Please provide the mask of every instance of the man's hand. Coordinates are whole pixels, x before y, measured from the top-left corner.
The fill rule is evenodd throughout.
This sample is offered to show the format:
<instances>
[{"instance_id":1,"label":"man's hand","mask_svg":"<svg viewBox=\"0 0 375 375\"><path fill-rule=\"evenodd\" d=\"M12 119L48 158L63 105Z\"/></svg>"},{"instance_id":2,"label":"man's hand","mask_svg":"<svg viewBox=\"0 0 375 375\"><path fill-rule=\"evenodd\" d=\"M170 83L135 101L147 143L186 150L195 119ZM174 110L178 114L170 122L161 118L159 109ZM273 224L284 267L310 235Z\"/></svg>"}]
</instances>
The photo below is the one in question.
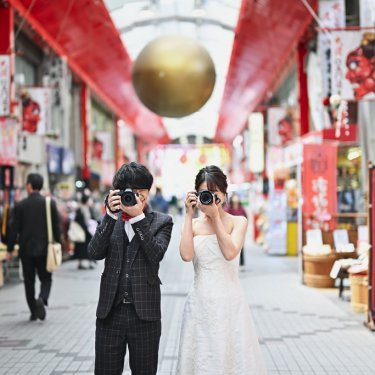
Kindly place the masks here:
<instances>
[{"instance_id":1,"label":"man's hand","mask_svg":"<svg viewBox=\"0 0 375 375\"><path fill-rule=\"evenodd\" d=\"M121 196L116 194L121 190L110 190L108 197L106 201L107 207L110 211L114 213L119 211L121 208Z\"/></svg>"},{"instance_id":2,"label":"man's hand","mask_svg":"<svg viewBox=\"0 0 375 375\"><path fill-rule=\"evenodd\" d=\"M135 195L137 203L133 206L125 206L121 203L121 199L120 202L120 206L122 211L123 211L132 217L135 217L141 215L143 212L146 202L142 202L138 194Z\"/></svg>"},{"instance_id":3,"label":"man's hand","mask_svg":"<svg viewBox=\"0 0 375 375\"><path fill-rule=\"evenodd\" d=\"M12 253L8 251L6 253L6 261L9 262L11 261L12 257Z\"/></svg>"}]
</instances>

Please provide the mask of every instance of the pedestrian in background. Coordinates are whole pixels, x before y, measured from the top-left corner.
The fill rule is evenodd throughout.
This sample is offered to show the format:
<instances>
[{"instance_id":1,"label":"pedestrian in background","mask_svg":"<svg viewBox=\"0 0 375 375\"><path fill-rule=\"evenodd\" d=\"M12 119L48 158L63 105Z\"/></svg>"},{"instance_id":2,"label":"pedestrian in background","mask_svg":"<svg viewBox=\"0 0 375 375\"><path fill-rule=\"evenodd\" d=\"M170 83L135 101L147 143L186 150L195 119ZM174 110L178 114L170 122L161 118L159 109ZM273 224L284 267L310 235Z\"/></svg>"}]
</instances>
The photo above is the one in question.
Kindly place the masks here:
<instances>
[{"instance_id":1,"label":"pedestrian in background","mask_svg":"<svg viewBox=\"0 0 375 375\"><path fill-rule=\"evenodd\" d=\"M169 204L167 200L164 197L162 193L162 191L160 187L157 187L156 190L155 194L151 200L151 205L153 209L153 210L164 213L168 213L169 208Z\"/></svg>"},{"instance_id":2,"label":"pedestrian in background","mask_svg":"<svg viewBox=\"0 0 375 375\"><path fill-rule=\"evenodd\" d=\"M31 313L30 320L34 321L37 319L44 320L46 316L45 306L47 306L51 288L52 280L52 274L47 271L46 267L48 240L46 205L46 199L40 193L43 186L43 178L40 174L32 173L27 176L26 187L28 197L16 204L11 220L10 232L7 249L7 258L9 262L15 244L19 242L19 255L22 265L26 297L27 302ZM60 227L58 210L55 202L52 198L51 203L51 208L52 230L55 241L60 242ZM35 274L37 273L41 283L39 297L35 300Z\"/></svg>"},{"instance_id":3,"label":"pedestrian in background","mask_svg":"<svg viewBox=\"0 0 375 375\"><path fill-rule=\"evenodd\" d=\"M94 269L94 261L88 258L88 245L96 229L97 222L95 221L93 212L92 207L93 201L89 195L83 194L81 198L81 203L76 212L74 221L81 226L85 233L85 238L84 242L76 242L74 245L74 255L78 260L78 269L82 270L88 268L83 265L83 261L87 260L89 269ZM93 225L95 226L93 229Z\"/></svg>"},{"instance_id":4,"label":"pedestrian in background","mask_svg":"<svg viewBox=\"0 0 375 375\"><path fill-rule=\"evenodd\" d=\"M228 205L225 209L225 211L232 215L237 216L243 216L247 218L247 214L244 208L241 203L239 196L237 194L233 194L229 200L229 204ZM244 267L245 263L244 254L244 250L242 247L240 254L240 267Z\"/></svg>"}]
</instances>

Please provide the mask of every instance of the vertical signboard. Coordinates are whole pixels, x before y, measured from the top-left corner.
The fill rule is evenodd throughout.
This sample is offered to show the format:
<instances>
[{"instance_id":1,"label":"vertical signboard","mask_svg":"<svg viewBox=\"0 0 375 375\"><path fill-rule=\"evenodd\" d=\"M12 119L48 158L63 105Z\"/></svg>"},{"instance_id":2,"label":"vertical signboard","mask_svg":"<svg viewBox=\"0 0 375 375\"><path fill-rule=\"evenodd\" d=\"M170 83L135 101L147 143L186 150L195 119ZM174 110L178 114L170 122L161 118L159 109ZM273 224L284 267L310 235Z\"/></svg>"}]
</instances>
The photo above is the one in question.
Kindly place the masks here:
<instances>
[{"instance_id":1,"label":"vertical signboard","mask_svg":"<svg viewBox=\"0 0 375 375\"><path fill-rule=\"evenodd\" d=\"M264 168L264 119L262 113L252 113L249 117L248 123L249 129L249 143L250 147L249 158L249 163L250 171L254 173L259 173L263 172Z\"/></svg>"},{"instance_id":2,"label":"vertical signboard","mask_svg":"<svg viewBox=\"0 0 375 375\"><path fill-rule=\"evenodd\" d=\"M51 88L35 87L23 88L21 95L22 107L22 130L32 134L45 135L51 130L52 123Z\"/></svg>"},{"instance_id":3,"label":"vertical signboard","mask_svg":"<svg viewBox=\"0 0 375 375\"><path fill-rule=\"evenodd\" d=\"M10 165L15 166L17 163L17 120L10 118L2 117L0 120L0 165Z\"/></svg>"},{"instance_id":4,"label":"vertical signboard","mask_svg":"<svg viewBox=\"0 0 375 375\"><path fill-rule=\"evenodd\" d=\"M340 28L345 27L345 0L323 0L319 2L319 18L321 21L321 26L327 28ZM331 40L329 32L320 31L318 38L318 46L319 56L322 67L323 89L323 93L324 97L329 97L331 94Z\"/></svg>"},{"instance_id":5,"label":"vertical signboard","mask_svg":"<svg viewBox=\"0 0 375 375\"><path fill-rule=\"evenodd\" d=\"M374 0L360 0L360 25L363 27L374 27L375 25L375 4Z\"/></svg>"},{"instance_id":6,"label":"vertical signboard","mask_svg":"<svg viewBox=\"0 0 375 375\"><path fill-rule=\"evenodd\" d=\"M375 81L373 77L373 73L375 68L375 31L334 31L332 34L332 94L337 95L343 100L375 99Z\"/></svg>"},{"instance_id":7,"label":"vertical signboard","mask_svg":"<svg viewBox=\"0 0 375 375\"><path fill-rule=\"evenodd\" d=\"M375 325L375 256L374 252L375 238L375 187L375 166L370 164L369 171L369 207L368 211L369 225L369 242L370 246L369 257L369 300L368 315L368 319L367 323L369 328L374 329Z\"/></svg>"},{"instance_id":8,"label":"vertical signboard","mask_svg":"<svg viewBox=\"0 0 375 375\"><path fill-rule=\"evenodd\" d=\"M8 116L10 113L10 55L0 55L0 116Z\"/></svg>"},{"instance_id":9,"label":"vertical signboard","mask_svg":"<svg viewBox=\"0 0 375 375\"><path fill-rule=\"evenodd\" d=\"M308 144L304 145L303 154L303 167L302 184L303 202L304 230L317 228L325 230L330 230L334 229L334 221L331 215L337 211L337 180L336 176L337 158L337 144L325 143L327 144Z\"/></svg>"}]
</instances>

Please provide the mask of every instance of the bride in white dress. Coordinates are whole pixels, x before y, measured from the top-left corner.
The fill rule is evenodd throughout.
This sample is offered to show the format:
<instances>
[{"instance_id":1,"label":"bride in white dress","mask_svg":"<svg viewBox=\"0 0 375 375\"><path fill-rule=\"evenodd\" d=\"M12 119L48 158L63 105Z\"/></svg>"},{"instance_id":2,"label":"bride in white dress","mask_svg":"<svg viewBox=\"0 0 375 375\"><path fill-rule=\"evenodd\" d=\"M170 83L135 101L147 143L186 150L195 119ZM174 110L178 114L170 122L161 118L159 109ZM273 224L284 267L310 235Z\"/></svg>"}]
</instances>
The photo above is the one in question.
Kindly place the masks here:
<instances>
[{"instance_id":1,"label":"bride in white dress","mask_svg":"<svg viewBox=\"0 0 375 375\"><path fill-rule=\"evenodd\" d=\"M177 369L177 375L261 375L266 373L256 332L246 298L238 277L239 255L244 242L247 226L247 218L240 216L234 216L225 212L222 206L225 201L227 186L226 175L217 166L209 166L200 170L196 177L195 184L196 192L188 192L185 203L186 213L180 245L180 255L184 261L193 261L195 274L193 285L186 302L181 330ZM192 219L195 205L204 214L196 219ZM210 197L210 191L213 202L209 205ZM195 193L205 191L197 197Z\"/></svg>"}]
</instances>

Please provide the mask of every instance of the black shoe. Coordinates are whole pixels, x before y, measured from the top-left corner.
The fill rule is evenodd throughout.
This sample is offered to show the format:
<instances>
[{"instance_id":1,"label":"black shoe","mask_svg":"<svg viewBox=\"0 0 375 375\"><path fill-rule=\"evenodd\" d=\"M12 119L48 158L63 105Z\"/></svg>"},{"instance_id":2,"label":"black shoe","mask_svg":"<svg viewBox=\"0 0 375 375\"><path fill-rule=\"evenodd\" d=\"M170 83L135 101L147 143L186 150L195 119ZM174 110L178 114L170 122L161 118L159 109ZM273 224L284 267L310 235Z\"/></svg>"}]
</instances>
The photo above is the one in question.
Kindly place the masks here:
<instances>
[{"instance_id":1,"label":"black shoe","mask_svg":"<svg viewBox=\"0 0 375 375\"><path fill-rule=\"evenodd\" d=\"M44 320L46 316L46 311L44 305L43 299L40 296L35 302L35 314L40 320Z\"/></svg>"},{"instance_id":2,"label":"black shoe","mask_svg":"<svg viewBox=\"0 0 375 375\"><path fill-rule=\"evenodd\" d=\"M87 270L87 268L86 267L82 265L78 265L78 269L83 270Z\"/></svg>"},{"instance_id":3,"label":"black shoe","mask_svg":"<svg viewBox=\"0 0 375 375\"><path fill-rule=\"evenodd\" d=\"M33 313L32 315L31 313L29 320L32 321L36 321L37 320L37 316Z\"/></svg>"}]
</instances>

